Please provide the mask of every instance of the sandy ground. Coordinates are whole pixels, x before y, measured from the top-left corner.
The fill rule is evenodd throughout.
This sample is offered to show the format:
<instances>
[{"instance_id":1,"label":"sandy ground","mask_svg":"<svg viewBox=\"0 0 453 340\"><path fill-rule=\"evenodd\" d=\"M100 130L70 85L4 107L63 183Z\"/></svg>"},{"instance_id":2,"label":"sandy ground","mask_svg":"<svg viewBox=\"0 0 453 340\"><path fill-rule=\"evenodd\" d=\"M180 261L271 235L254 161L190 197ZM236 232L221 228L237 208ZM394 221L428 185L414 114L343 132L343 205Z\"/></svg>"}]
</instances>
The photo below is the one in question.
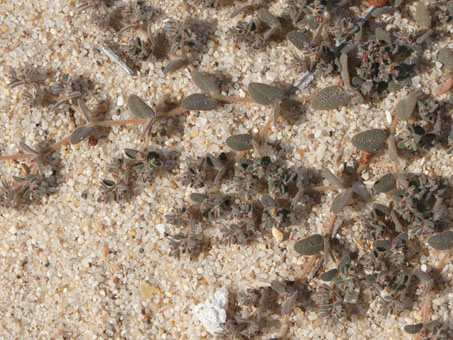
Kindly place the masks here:
<instances>
[{"instance_id":1,"label":"sandy ground","mask_svg":"<svg viewBox=\"0 0 453 340\"><path fill-rule=\"evenodd\" d=\"M334 193L324 193L303 220L287 229L283 241L277 242L270 233L250 245L230 248L219 244L213 229L206 232L212 240L210 249L194 260L184 257L179 261L169 255L169 247L163 233L175 231L163 216L188 201L192 189L184 187L178 180L185 168L187 159L225 150L224 140L233 133L257 133L271 110L255 104L226 104L213 111L196 113L174 119L170 125L162 122L155 127L151 146L171 162L145 191L125 202L105 204L97 202L100 180L107 176L106 165L126 147L139 148L143 145L138 127L113 127L94 147L85 142L75 146L65 145L50 156L45 166L45 172L52 184L47 195L39 202L18 210L0 209L0 339L212 339L192 313L194 306L205 300L218 288L225 287L232 292L258 282L270 282L276 279L295 279L306 261L293 250L295 240L322 230L329 219L329 209ZM273 41L261 50L248 54L246 48L235 48L224 37L233 20L228 18L233 8L230 4L216 9L187 11L181 1L170 2L158 1L151 2L161 11L152 22L157 32L166 18L197 18L204 22L208 35L205 52L190 56L190 65L166 76L161 71L170 58L143 63L138 76L132 78L96 49L107 41L117 44L119 38L112 33L103 32L90 22L88 13L77 14L74 1L0 1L0 75L0 117L1 121L0 154L5 155L19 152L20 140L39 149L63 138L83 122L79 115L73 120L66 107L53 112L41 107L31 108L22 104L20 90L7 88L8 67L20 69L28 65L40 68L47 76L47 84L67 73L87 86L83 98L91 110L106 101L110 108L106 115L110 120L129 118L125 101L134 92L159 109L178 103L187 95L198 91L190 80L190 70L194 68L217 75L225 95L245 96L248 83L254 81L270 84L293 84L300 75L288 69L294 50L287 40ZM360 156L349 141L354 134L370 128L384 128L390 126L392 107L411 90L407 87L398 92L372 102L329 112L313 112L307 104L295 121L283 119L272 130L263 151L286 160L289 166L303 166L315 172L327 167L341 173L345 165ZM327 323L311 308L291 313L289 339L409 339L401 327L421 320L422 301L416 300L411 308L384 320L373 307L363 310L340 326ZM443 39L430 44L412 82L412 87L426 94L443 78L442 70L435 61L436 50L445 46L453 47L451 24L442 33ZM410 160L401 160L400 168L408 172L444 177L452 175L452 164L446 149L434 147L429 152ZM450 320L453 301L452 264L444 266L445 288L431 293L433 319ZM337 236L357 246L351 241L361 233L356 211L349 208L342 216L348 227ZM372 182L391 168L391 162L384 155L377 158L362 176ZM412 4L406 8L403 16L397 12L395 24L414 30L413 14L416 7ZM300 97L312 95L324 86L338 83L338 78L319 79L299 93ZM21 174L20 167L12 162L2 162L1 179ZM440 253L426 250L421 256L421 263L427 266L436 266ZM151 299L144 299L139 291L147 282L152 288ZM278 327L267 329L260 340L278 335ZM275 13L280 13L284 1L275 1L269 8ZM379 195L376 201L386 202L386 195ZM333 163L335 157L342 159L337 168ZM363 12L367 6L356 7L357 12Z\"/></svg>"}]
</instances>

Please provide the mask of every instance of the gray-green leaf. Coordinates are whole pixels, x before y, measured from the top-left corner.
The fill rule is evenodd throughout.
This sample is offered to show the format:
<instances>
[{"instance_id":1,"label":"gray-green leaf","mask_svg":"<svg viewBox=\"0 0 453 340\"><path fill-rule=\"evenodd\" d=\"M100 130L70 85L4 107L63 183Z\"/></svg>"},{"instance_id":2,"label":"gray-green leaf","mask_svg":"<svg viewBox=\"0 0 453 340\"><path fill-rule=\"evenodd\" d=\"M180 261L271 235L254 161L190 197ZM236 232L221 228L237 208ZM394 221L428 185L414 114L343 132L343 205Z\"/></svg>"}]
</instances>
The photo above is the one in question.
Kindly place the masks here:
<instances>
[{"instance_id":1,"label":"gray-green leaf","mask_svg":"<svg viewBox=\"0 0 453 340\"><path fill-rule=\"evenodd\" d=\"M243 151L247 151L253 138L254 137L248 134L237 134L239 135L234 135L229 137L226 139L226 143L232 150L241 152Z\"/></svg>"},{"instance_id":2,"label":"gray-green leaf","mask_svg":"<svg viewBox=\"0 0 453 340\"><path fill-rule=\"evenodd\" d=\"M261 200L261 202L265 208L274 208L278 207L278 203L269 195L262 195Z\"/></svg>"},{"instance_id":3,"label":"gray-green leaf","mask_svg":"<svg viewBox=\"0 0 453 340\"><path fill-rule=\"evenodd\" d=\"M417 323L419 324L409 325L405 325L404 327L404 331L409 334L415 334L419 332L423 327L423 323Z\"/></svg>"},{"instance_id":4,"label":"gray-green leaf","mask_svg":"<svg viewBox=\"0 0 453 340\"><path fill-rule=\"evenodd\" d=\"M345 105L349 102L350 96L338 86L330 86L325 88L318 92L312 101L312 108L316 110L333 110Z\"/></svg>"},{"instance_id":5,"label":"gray-green leaf","mask_svg":"<svg viewBox=\"0 0 453 340\"><path fill-rule=\"evenodd\" d=\"M214 110L217 106L217 102L216 100L205 95L200 93L196 93L188 96L183 100L181 105L184 109L189 110L194 110L205 111Z\"/></svg>"},{"instance_id":6,"label":"gray-green leaf","mask_svg":"<svg viewBox=\"0 0 453 340\"><path fill-rule=\"evenodd\" d=\"M337 177L328 169L323 169L322 174L323 177L328 180L331 184L336 186L341 189L345 188L341 180Z\"/></svg>"},{"instance_id":7,"label":"gray-green leaf","mask_svg":"<svg viewBox=\"0 0 453 340\"><path fill-rule=\"evenodd\" d=\"M331 206L331 211L336 214L340 213L348 203L352 195L352 189L350 188L345 191L346 192L340 193L334 198L334 199Z\"/></svg>"},{"instance_id":8,"label":"gray-green leaf","mask_svg":"<svg viewBox=\"0 0 453 340\"><path fill-rule=\"evenodd\" d=\"M428 240L428 244L433 248L439 250L447 250L453 247L453 231L449 230L433 236L431 236Z\"/></svg>"},{"instance_id":9,"label":"gray-green leaf","mask_svg":"<svg viewBox=\"0 0 453 340\"><path fill-rule=\"evenodd\" d=\"M264 84L255 82L251 82L248 87L248 91L252 99L259 104L264 105L272 105L275 101L280 100L284 97L284 92L282 89Z\"/></svg>"},{"instance_id":10,"label":"gray-green leaf","mask_svg":"<svg viewBox=\"0 0 453 340\"><path fill-rule=\"evenodd\" d=\"M356 134L352 139L352 144L356 147L362 151L369 153L375 153L382 149L385 140L387 135L387 131L380 129L372 129Z\"/></svg>"},{"instance_id":11,"label":"gray-green leaf","mask_svg":"<svg viewBox=\"0 0 453 340\"><path fill-rule=\"evenodd\" d=\"M140 119L144 119L153 118L155 115L155 111L139 97L137 95L133 94L128 97L128 107L134 116Z\"/></svg>"},{"instance_id":12,"label":"gray-green leaf","mask_svg":"<svg viewBox=\"0 0 453 340\"><path fill-rule=\"evenodd\" d=\"M163 70L164 75L177 69L183 65L186 61L184 58L180 58L180 59L173 60L168 63Z\"/></svg>"},{"instance_id":13,"label":"gray-green leaf","mask_svg":"<svg viewBox=\"0 0 453 340\"><path fill-rule=\"evenodd\" d=\"M75 145L79 143L84 139L89 136L94 132L95 128L90 125L86 125L88 126L81 126L77 128L72 132L70 140L71 144Z\"/></svg>"},{"instance_id":14,"label":"gray-green leaf","mask_svg":"<svg viewBox=\"0 0 453 340\"><path fill-rule=\"evenodd\" d=\"M311 42L309 38L302 32L296 31L291 31L293 32L289 32L287 36L290 42L297 48L301 51L305 51L305 49Z\"/></svg>"},{"instance_id":15,"label":"gray-green leaf","mask_svg":"<svg viewBox=\"0 0 453 340\"><path fill-rule=\"evenodd\" d=\"M198 71L194 70L191 74L191 76L192 80L197 87L203 91L208 93L217 95L220 94L219 88L215 82L212 78Z\"/></svg>"},{"instance_id":16,"label":"gray-green leaf","mask_svg":"<svg viewBox=\"0 0 453 340\"><path fill-rule=\"evenodd\" d=\"M273 27L279 27L282 25L281 24L278 18L276 17L267 10L265 8L261 8L259 11L259 16L261 20L261 21L265 22L268 26Z\"/></svg>"},{"instance_id":17,"label":"gray-green leaf","mask_svg":"<svg viewBox=\"0 0 453 340\"><path fill-rule=\"evenodd\" d=\"M314 234L314 235L296 242L294 247L295 251L302 255L309 255L307 256L313 255L317 253L321 250L323 243L323 237L319 234Z\"/></svg>"},{"instance_id":18,"label":"gray-green leaf","mask_svg":"<svg viewBox=\"0 0 453 340\"><path fill-rule=\"evenodd\" d=\"M374 186L373 187L374 190L379 193L383 193L387 192L391 190L395 187L396 180L393 174L387 174L375 182Z\"/></svg>"},{"instance_id":19,"label":"gray-green leaf","mask_svg":"<svg viewBox=\"0 0 453 340\"><path fill-rule=\"evenodd\" d=\"M416 10L415 16L416 22L419 26L426 29L430 28L431 24L431 16L430 12L427 7L423 1L419 1L417 5Z\"/></svg>"},{"instance_id":20,"label":"gray-green leaf","mask_svg":"<svg viewBox=\"0 0 453 340\"><path fill-rule=\"evenodd\" d=\"M447 72L453 72L453 50L449 48L441 48L437 56L437 60L441 63L442 63Z\"/></svg>"},{"instance_id":21,"label":"gray-green leaf","mask_svg":"<svg viewBox=\"0 0 453 340\"><path fill-rule=\"evenodd\" d=\"M407 97L401 100L397 103L396 108L395 110L397 115L401 120L405 121L409 119L410 119L417 103L418 97L418 92L416 91L412 91Z\"/></svg>"}]
</instances>

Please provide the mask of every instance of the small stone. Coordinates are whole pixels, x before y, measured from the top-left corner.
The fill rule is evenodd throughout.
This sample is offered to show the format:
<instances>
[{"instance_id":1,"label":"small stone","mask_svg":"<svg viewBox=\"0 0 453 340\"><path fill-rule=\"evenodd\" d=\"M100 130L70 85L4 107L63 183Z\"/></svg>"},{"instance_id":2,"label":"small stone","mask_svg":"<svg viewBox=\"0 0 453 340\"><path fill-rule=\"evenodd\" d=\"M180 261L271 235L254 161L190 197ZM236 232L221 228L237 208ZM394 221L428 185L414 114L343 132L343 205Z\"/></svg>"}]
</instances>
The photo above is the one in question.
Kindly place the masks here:
<instances>
[{"instance_id":1,"label":"small stone","mask_svg":"<svg viewBox=\"0 0 453 340\"><path fill-rule=\"evenodd\" d=\"M223 287L219 289L205 302L198 305L194 307L193 311L206 330L212 335L214 336L218 333L222 332L221 324L225 323L226 319L226 309L228 305L228 293L227 289Z\"/></svg>"},{"instance_id":2,"label":"small stone","mask_svg":"<svg viewBox=\"0 0 453 340\"><path fill-rule=\"evenodd\" d=\"M154 287L149 283L144 281L140 283L139 290L140 295L142 299L147 300L151 299L153 297L154 293Z\"/></svg>"},{"instance_id":3,"label":"small stone","mask_svg":"<svg viewBox=\"0 0 453 340\"><path fill-rule=\"evenodd\" d=\"M274 227L272 229L272 234L274 238L277 242L281 242L283 240L284 236L282 232L278 229Z\"/></svg>"},{"instance_id":4,"label":"small stone","mask_svg":"<svg viewBox=\"0 0 453 340\"><path fill-rule=\"evenodd\" d=\"M125 102L124 103L124 98L120 95L117 100L117 106L121 107L122 106L123 106Z\"/></svg>"}]
</instances>

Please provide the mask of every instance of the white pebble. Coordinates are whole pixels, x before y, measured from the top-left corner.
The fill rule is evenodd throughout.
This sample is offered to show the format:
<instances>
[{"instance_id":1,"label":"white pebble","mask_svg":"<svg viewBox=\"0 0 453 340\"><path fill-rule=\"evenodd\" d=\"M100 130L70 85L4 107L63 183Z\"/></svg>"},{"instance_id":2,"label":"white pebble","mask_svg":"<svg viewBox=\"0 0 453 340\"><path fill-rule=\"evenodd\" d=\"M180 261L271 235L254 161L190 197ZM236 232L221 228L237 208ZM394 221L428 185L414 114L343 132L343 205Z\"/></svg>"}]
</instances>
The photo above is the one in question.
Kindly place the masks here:
<instances>
[{"instance_id":1,"label":"white pebble","mask_svg":"<svg viewBox=\"0 0 453 340\"><path fill-rule=\"evenodd\" d=\"M269 70L266 74L266 80L273 82L271 81L273 81L277 78L278 74L278 73L270 71Z\"/></svg>"},{"instance_id":2,"label":"white pebble","mask_svg":"<svg viewBox=\"0 0 453 340\"><path fill-rule=\"evenodd\" d=\"M117 100L117 106L118 106L120 107L124 105L124 100L122 96L120 95Z\"/></svg>"}]
</instances>

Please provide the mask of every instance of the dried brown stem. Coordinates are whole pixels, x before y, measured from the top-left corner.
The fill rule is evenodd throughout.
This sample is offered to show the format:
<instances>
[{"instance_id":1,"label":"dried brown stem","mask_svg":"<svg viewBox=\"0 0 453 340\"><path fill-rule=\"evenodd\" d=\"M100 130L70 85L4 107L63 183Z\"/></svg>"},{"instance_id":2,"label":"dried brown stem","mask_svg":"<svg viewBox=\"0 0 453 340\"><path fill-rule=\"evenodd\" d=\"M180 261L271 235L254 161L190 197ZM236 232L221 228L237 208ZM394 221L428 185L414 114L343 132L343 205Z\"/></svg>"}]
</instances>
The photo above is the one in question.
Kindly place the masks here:
<instances>
[{"instance_id":1,"label":"dried brown stem","mask_svg":"<svg viewBox=\"0 0 453 340\"><path fill-rule=\"evenodd\" d=\"M303 280L306 275L309 271L317 259L318 257L318 255L312 255L310 259L306 264L300 275L298 277L299 280Z\"/></svg>"},{"instance_id":2,"label":"dried brown stem","mask_svg":"<svg viewBox=\"0 0 453 340\"><path fill-rule=\"evenodd\" d=\"M95 126L109 126L118 125L137 124L142 124L147 122L149 120L147 119L128 119L128 120L108 121L101 121L93 122L92 124Z\"/></svg>"},{"instance_id":3,"label":"dried brown stem","mask_svg":"<svg viewBox=\"0 0 453 340\"><path fill-rule=\"evenodd\" d=\"M227 96L217 95L213 97L218 100L223 102L227 102L232 103L230 102L245 103L255 103L255 101L253 99L246 97Z\"/></svg>"},{"instance_id":4,"label":"dried brown stem","mask_svg":"<svg viewBox=\"0 0 453 340\"><path fill-rule=\"evenodd\" d=\"M15 155L10 155L0 156L0 161L5 160L21 159L32 158L36 157L36 155L32 154L13 154Z\"/></svg>"}]
</instances>

